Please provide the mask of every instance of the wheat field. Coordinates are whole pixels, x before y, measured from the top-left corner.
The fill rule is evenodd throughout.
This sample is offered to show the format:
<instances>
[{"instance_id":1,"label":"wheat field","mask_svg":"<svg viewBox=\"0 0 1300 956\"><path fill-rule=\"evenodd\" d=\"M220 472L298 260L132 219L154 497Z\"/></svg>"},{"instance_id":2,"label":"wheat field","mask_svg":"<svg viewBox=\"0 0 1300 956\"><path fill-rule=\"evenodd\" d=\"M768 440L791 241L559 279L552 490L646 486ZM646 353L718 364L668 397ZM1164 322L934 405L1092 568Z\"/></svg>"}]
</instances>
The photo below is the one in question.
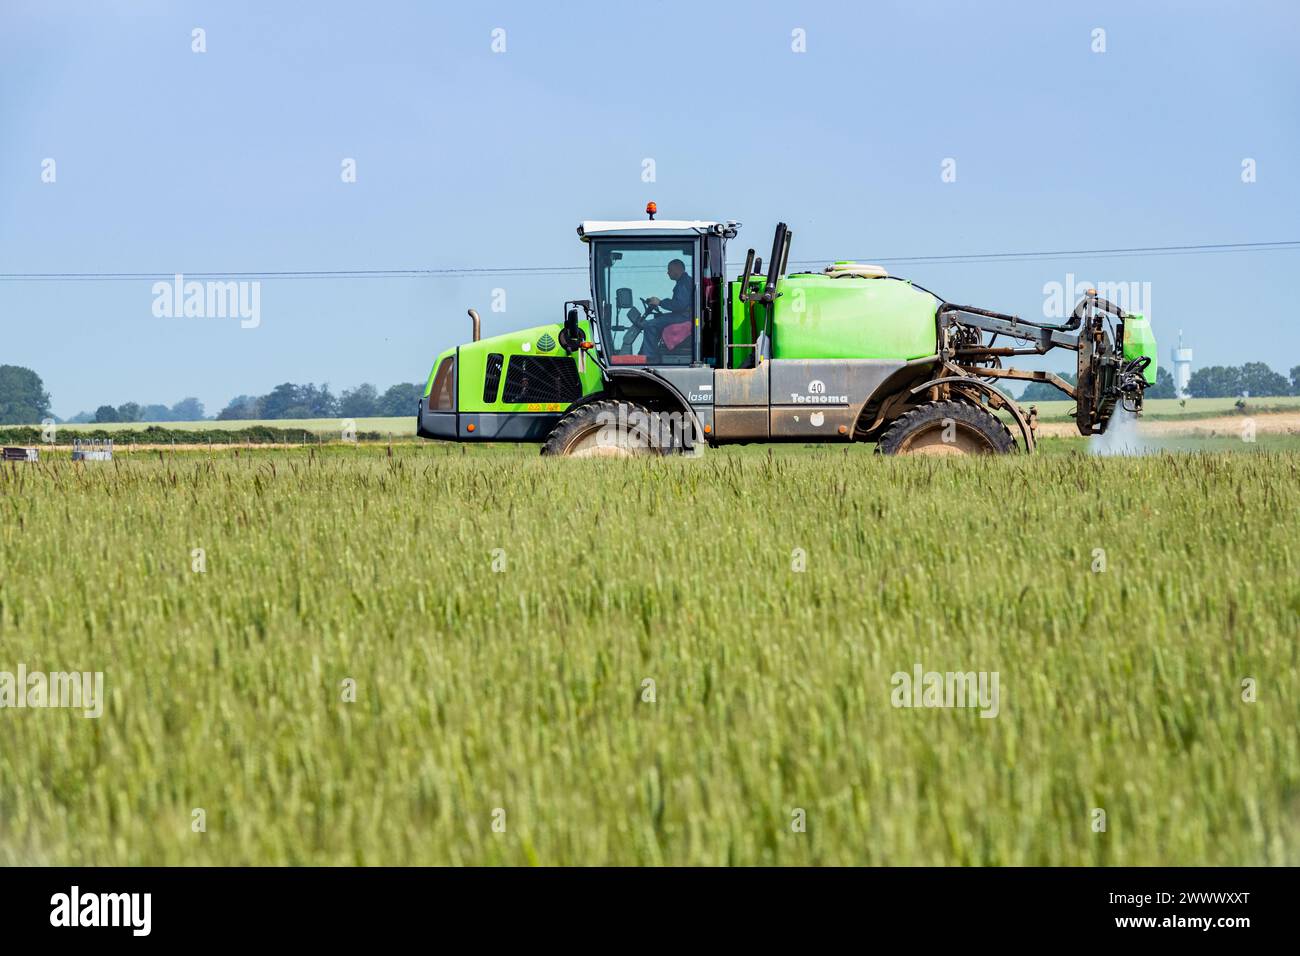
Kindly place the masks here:
<instances>
[{"instance_id":1,"label":"wheat field","mask_svg":"<svg viewBox=\"0 0 1300 956\"><path fill-rule=\"evenodd\" d=\"M0 670L103 672L105 703L98 719L69 708L0 708L0 864L1078 864L1300 864L1300 718L1297 639L1300 614L1300 450L1262 442L1254 455L1220 451L1098 459L1065 442L1043 456L951 461L880 459L859 448L714 451L696 460L552 461L530 449L411 445L120 455L115 463L7 465L0 469ZM897 675L916 671L997 674L998 707L895 707Z\"/></svg>"}]
</instances>

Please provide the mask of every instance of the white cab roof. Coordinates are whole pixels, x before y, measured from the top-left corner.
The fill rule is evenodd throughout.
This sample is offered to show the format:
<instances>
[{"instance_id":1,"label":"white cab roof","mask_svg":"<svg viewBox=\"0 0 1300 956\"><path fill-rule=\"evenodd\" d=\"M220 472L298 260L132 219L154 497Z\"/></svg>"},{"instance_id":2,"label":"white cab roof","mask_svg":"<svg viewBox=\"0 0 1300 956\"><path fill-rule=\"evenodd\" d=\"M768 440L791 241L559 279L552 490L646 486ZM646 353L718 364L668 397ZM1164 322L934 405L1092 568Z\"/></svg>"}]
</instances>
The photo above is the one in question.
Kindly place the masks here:
<instances>
[{"instance_id":1,"label":"white cab roof","mask_svg":"<svg viewBox=\"0 0 1300 956\"><path fill-rule=\"evenodd\" d=\"M652 233L668 236L677 236L705 234L727 228L735 229L740 223L732 222L722 223L711 221L689 220L653 220L643 219L627 221L583 221L579 227L579 235L585 240L594 236L609 236Z\"/></svg>"}]
</instances>

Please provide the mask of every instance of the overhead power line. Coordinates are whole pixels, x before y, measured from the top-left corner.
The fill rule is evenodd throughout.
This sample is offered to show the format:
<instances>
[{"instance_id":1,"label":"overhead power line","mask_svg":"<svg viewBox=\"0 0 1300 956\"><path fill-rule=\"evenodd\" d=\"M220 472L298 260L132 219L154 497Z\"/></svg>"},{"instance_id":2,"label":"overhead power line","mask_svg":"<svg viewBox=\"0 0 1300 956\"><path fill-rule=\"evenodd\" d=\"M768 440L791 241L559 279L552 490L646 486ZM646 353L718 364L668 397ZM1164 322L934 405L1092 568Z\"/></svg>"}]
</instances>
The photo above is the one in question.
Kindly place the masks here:
<instances>
[{"instance_id":1,"label":"overhead power line","mask_svg":"<svg viewBox=\"0 0 1300 956\"><path fill-rule=\"evenodd\" d=\"M904 257L882 257L873 261L896 263L947 263L970 262L1037 261L1072 259L1105 258L1118 256L1137 257L1246 252L1282 251L1300 249L1300 241L1277 241L1253 243L1235 243L1069 250Z\"/></svg>"},{"instance_id":2,"label":"overhead power line","mask_svg":"<svg viewBox=\"0 0 1300 956\"><path fill-rule=\"evenodd\" d=\"M1300 240L1265 242L1203 244L1067 250L1028 251L918 256L860 256L852 261L877 263L956 264L1103 258L1116 256L1139 257L1282 251L1300 250ZM295 279L358 279L541 276L573 275L587 272L587 266L503 266L415 269L231 271L181 273L189 280ZM172 279L176 272L52 272L48 273L0 273L0 281L131 281ZM835 261L833 257L794 260L788 264L797 266L815 266Z\"/></svg>"}]
</instances>

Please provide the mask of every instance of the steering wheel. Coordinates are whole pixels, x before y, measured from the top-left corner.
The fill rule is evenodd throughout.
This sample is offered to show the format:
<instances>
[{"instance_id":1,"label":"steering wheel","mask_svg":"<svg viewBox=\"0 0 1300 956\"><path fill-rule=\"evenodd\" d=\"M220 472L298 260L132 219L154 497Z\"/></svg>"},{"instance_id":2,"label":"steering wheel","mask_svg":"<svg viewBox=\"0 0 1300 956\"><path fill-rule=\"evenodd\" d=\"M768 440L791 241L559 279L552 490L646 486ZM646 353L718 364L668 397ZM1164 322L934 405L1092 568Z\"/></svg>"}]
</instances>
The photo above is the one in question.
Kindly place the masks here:
<instances>
[{"instance_id":1,"label":"steering wheel","mask_svg":"<svg viewBox=\"0 0 1300 956\"><path fill-rule=\"evenodd\" d=\"M637 330L647 336L652 334L659 340L657 348L662 349L661 328L650 325L646 320L655 317L664 316L670 314L663 310L659 304L651 305L646 298L641 298L644 310L641 316L636 319L634 323ZM643 348L647 343L648 339L643 339ZM649 343L655 348L654 343Z\"/></svg>"}]
</instances>

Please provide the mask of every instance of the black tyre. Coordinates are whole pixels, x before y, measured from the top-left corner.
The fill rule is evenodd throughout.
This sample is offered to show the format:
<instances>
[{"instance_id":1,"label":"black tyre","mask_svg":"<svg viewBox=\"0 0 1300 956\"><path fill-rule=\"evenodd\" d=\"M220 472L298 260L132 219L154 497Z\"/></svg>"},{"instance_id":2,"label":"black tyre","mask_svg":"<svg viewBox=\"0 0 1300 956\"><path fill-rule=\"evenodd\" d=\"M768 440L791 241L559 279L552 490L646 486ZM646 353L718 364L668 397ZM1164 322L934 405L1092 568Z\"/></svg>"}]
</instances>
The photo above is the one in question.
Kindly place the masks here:
<instances>
[{"instance_id":1,"label":"black tyre","mask_svg":"<svg viewBox=\"0 0 1300 956\"><path fill-rule=\"evenodd\" d=\"M876 453L891 455L960 455L1009 453L1017 448L1015 440L1005 425L987 410L971 403L960 401L942 401L918 406L896 419L879 439Z\"/></svg>"},{"instance_id":2,"label":"black tyre","mask_svg":"<svg viewBox=\"0 0 1300 956\"><path fill-rule=\"evenodd\" d=\"M682 452L686 447L680 430L672 428L670 420L654 413L640 404L614 400L603 400L581 406L565 415L551 432L541 450L542 455L574 457L631 457Z\"/></svg>"}]
</instances>

